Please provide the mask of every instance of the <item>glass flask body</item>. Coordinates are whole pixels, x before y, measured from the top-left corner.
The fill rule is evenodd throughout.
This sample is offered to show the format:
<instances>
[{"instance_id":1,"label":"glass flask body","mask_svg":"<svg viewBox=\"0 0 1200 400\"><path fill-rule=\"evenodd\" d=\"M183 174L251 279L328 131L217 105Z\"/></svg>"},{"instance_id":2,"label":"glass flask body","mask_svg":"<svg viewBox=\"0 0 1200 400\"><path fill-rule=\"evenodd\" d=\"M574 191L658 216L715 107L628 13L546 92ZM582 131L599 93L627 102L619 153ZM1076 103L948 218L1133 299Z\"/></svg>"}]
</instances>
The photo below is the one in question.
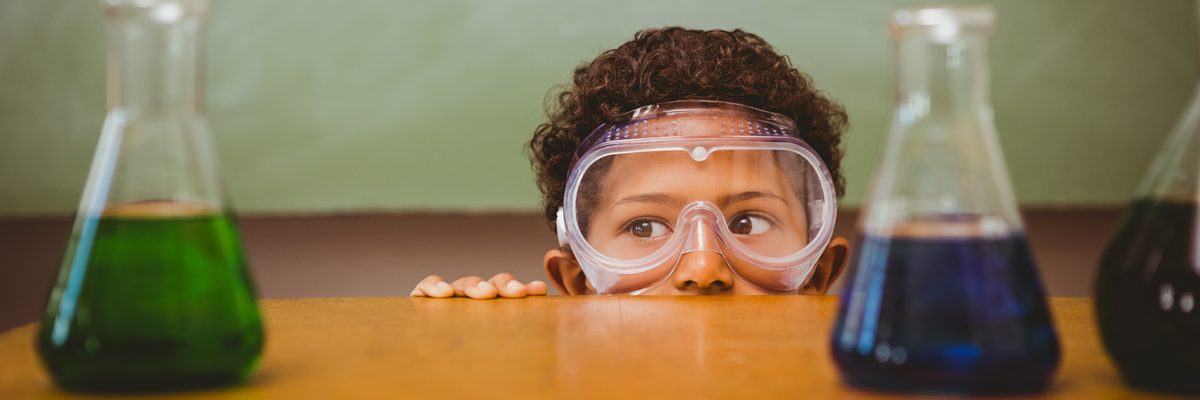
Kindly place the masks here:
<instances>
[{"instance_id":1,"label":"glass flask body","mask_svg":"<svg viewBox=\"0 0 1200 400\"><path fill-rule=\"evenodd\" d=\"M1098 321L1106 348L1127 381L1134 386L1154 390L1200 394L1200 323L1200 310L1195 309L1200 290L1200 254L1197 242L1197 202L1200 197L1200 145L1196 138L1200 123L1200 86L1189 106L1160 151L1127 210L1116 234L1108 245L1101 260L1096 286L1096 305Z\"/></svg>"},{"instance_id":2,"label":"glass flask body","mask_svg":"<svg viewBox=\"0 0 1200 400\"><path fill-rule=\"evenodd\" d=\"M232 215L225 206L212 143L203 114L202 32L208 9L207 0L106 0L101 3L109 23L108 111L64 257L37 337L37 350L55 383L65 389L87 391L132 391L167 390L239 383L252 372L261 355L263 333L253 287Z\"/></svg>"},{"instance_id":3,"label":"glass flask body","mask_svg":"<svg viewBox=\"0 0 1200 400\"><path fill-rule=\"evenodd\" d=\"M876 390L967 393L1022 393L1043 390L1048 384L1059 361L1059 348L1001 154L988 101L987 42L995 16L989 7L899 10L890 17L889 30L897 49L897 102L884 153L858 224L859 244L851 259L858 272L844 290L832 340L833 355L847 384Z\"/></svg>"}]
</instances>

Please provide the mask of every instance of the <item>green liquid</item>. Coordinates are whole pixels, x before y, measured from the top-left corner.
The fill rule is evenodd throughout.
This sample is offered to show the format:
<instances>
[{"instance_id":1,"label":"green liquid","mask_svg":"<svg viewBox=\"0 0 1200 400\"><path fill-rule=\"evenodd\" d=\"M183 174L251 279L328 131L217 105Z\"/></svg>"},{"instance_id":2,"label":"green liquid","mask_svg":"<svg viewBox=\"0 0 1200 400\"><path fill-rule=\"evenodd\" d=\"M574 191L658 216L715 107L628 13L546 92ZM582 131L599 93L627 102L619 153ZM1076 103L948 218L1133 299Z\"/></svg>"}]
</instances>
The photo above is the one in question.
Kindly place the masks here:
<instances>
[{"instance_id":1,"label":"green liquid","mask_svg":"<svg viewBox=\"0 0 1200 400\"><path fill-rule=\"evenodd\" d=\"M227 385L242 381L253 372L260 356L264 338L253 288L235 226L226 215L211 216L139 218L105 217L98 220L89 254L82 255L87 265L72 266L78 253L88 252L86 228L80 237L72 237L38 336L38 352L57 385L66 389L89 391L156 391Z\"/></svg>"}]
</instances>

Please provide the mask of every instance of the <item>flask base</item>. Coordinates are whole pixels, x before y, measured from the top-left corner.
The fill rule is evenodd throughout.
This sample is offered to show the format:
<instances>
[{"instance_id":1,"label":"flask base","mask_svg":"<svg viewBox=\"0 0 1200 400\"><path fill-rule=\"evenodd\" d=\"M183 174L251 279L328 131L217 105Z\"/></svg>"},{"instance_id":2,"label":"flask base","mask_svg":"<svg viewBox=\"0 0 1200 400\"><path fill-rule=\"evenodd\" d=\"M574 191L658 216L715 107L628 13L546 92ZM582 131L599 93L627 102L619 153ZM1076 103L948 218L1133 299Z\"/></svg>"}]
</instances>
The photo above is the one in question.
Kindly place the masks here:
<instances>
[{"instance_id":1,"label":"flask base","mask_svg":"<svg viewBox=\"0 0 1200 400\"><path fill-rule=\"evenodd\" d=\"M947 381L937 383L905 378L876 376L853 376L843 375L843 382L849 386L870 391L888 392L892 393L958 395L1017 395L1034 394L1044 391L1049 385L1049 380L1017 382L1006 381L1002 378L998 379L986 379Z\"/></svg>"},{"instance_id":2,"label":"flask base","mask_svg":"<svg viewBox=\"0 0 1200 400\"><path fill-rule=\"evenodd\" d=\"M70 392L91 393L156 393L203 389L218 388L236 385L244 381L250 375L246 373L215 373L203 375L167 377L126 377L122 378L102 377L79 377L63 378L55 377L54 384L59 388Z\"/></svg>"},{"instance_id":3,"label":"flask base","mask_svg":"<svg viewBox=\"0 0 1200 400\"><path fill-rule=\"evenodd\" d=\"M1131 386L1140 390L1154 392L1189 395L1193 396L1200 395L1200 381L1195 381L1195 374L1181 374L1177 372L1166 372L1158 370L1152 371L1145 371L1135 374L1122 374L1125 381Z\"/></svg>"}]
</instances>

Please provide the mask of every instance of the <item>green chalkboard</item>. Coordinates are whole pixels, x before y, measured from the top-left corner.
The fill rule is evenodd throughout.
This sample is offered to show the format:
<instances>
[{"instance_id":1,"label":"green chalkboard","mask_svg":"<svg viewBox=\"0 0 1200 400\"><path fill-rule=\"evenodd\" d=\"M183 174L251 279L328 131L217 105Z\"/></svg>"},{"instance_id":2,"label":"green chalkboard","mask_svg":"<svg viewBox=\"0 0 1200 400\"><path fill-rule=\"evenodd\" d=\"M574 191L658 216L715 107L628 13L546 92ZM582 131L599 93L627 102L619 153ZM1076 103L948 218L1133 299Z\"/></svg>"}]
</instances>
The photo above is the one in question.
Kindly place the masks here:
<instances>
[{"instance_id":1,"label":"green chalkboard","mask_svg":"<svg viewBox=\"0 0 1200 400\"><path fill-rule=\"evenodd\" d=\"M891 8L922 5L913 1L811 1L807 0L683 1L565 1L535 0L357 1L215 0L208 37L208 113L219 147L225 181L236 208L249 214L366 211L524 211L536 209L539 199L522 146L543 117L542 102L552 86L566 81L573 66L625 41L641 28L671 25L705 28L743 28L765 37L848 109L853 127L846 141L847 205L861 202L881 147L892 104L892 52L881 22ZM1198 58L1194 4L1183 0L1017 0L998 3L998 26L992 42L992 94L1001 140L1019 199L1025 204L1052 205L1116 204L1125 201L1193 91ZM6 0L0 3L0 216L70 213L78 202L104 113L105 25L96 2L82 0Z\"/></svg>"}]
</instances>

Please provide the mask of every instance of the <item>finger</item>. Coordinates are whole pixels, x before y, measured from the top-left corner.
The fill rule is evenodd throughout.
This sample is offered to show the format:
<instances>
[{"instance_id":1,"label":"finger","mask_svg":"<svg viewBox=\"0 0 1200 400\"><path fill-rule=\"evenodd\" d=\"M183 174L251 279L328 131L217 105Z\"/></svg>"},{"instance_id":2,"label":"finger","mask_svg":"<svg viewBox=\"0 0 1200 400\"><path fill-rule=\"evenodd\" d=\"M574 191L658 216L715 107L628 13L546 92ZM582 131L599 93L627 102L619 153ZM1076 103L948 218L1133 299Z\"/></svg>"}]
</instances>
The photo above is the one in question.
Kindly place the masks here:
<instances>
[{"instance_id":1,"label":"finger","mask_svg":"<svg viewBox=\"0 0 1200 400\"><path fill-rule=\"evenodd\" d=\"M542 296L546 295L548 290L547 286L544 282L535 280L530 282L526 286L526 291L529 296Z\"/></svg>"},{"instance_id":2,"label":"finger","mask_svg":"<svg viewBox=\"0 0 1200 400\"><path fill-rule=\"evenodd\" d=\"M456 294L452 287L439 277L435 275L431 275L420 282L410 295L416 297L427 297L442 298L452 297Z\"/></svg>"},{"instance_id":3,"label":"finger","mask_svg":"<svg viewBox=\"0 0 1200 400\"><path fill-rule=\"evenodd\" d=\"M452 285L456 295L476 299L488 299L495 298L498 293L495 287L489 283L476 276L462 278L457 280Z\"/></svg>"},{"instance_id":4,"label":"finger","mask_svg":"<svg viewBox=\"0 0 1200 400\"><path fill-rule=\"evenodd\" d=\"M526 290L525 285L518 281L510 273L500 273L488 281L496 288L497 288L501 297L510 298L522 298L526 296Z\"/></svg>"}]
</instances>

